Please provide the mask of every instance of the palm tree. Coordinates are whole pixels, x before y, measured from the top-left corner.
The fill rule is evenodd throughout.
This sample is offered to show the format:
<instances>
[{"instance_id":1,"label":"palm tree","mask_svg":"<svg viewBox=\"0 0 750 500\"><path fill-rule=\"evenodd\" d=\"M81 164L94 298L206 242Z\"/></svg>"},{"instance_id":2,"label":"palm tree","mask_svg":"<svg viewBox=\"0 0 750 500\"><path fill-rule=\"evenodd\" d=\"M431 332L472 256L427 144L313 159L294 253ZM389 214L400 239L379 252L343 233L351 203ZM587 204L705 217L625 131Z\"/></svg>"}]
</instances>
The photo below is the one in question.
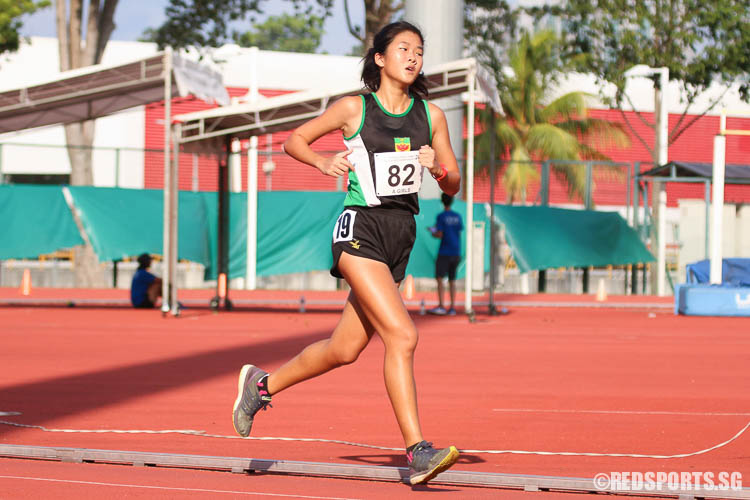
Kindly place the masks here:
<instances>
[{"instance_id":1,"label":"palm tree","mask_svg":"<svg viewBox=\"0 0 750 500\"><path fill-rule=\"evenodd\" d=\"M519 199L525 201L528 183L540 177L533 162L547 160L610 160L607 156L597 150L595 144L625 146L629 144L629 137L618 124L587 117L586 99L590 96L582 92L570 92L546 103L545 98L561 69L556 35L550 31L540 31L532 35L524 33L518 43L509 49L509 66L499 90L505 116L500 117L493 128L492 109L479 110L478 116L484 130L477 140L477 171L487 174L490 146L490 129L494 128L496 146L499 156L510 155L503 174L503 180L509 203ZM552 172L568 186L568 196L584 198L586 185L584 164L566 163L552 163Z\"/></svg>"}]
</instances>

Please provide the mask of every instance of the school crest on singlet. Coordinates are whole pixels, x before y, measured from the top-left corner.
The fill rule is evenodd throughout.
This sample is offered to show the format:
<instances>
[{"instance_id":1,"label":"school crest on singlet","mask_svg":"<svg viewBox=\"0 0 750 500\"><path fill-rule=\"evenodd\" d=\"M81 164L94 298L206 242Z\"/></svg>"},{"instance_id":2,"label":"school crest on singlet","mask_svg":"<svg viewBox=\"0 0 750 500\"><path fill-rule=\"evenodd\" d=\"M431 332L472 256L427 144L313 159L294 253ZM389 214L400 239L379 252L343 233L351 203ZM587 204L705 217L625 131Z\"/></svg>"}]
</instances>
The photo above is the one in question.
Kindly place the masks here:
<instances>
[{"instance_id":1,"label":"school crest on singlet","mask_svg":"<svg viewBox=\"0 0 750 500\"><path fill-rule=\"evenodd\" d=\"M410 137L395 137L394 142L395 152L403 152L410 151L411 149L410 141Z\"/></svg>"}]
</instances>

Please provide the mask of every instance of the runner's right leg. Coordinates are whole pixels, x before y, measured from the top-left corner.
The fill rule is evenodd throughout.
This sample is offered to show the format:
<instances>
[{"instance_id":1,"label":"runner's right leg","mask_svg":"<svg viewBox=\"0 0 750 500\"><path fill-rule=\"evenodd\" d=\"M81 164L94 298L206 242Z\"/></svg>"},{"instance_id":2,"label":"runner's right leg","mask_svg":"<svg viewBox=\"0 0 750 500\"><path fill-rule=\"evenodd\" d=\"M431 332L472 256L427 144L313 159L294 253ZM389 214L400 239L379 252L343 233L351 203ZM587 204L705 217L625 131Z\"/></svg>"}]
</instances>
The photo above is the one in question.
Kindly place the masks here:
<instances>
[{"instance_id":1,"label":"runner's right leg","mask_svg":"<svg viewBox=\"0 0 750 500\"><path fill-rule=\"evenodd\" d=\"M299 354L283 365L269 376L268 383L269 393L274 394L295 384L322 374L334 368L354 362L367 345L375 331L372 325L363 312L355 296L350 293L339 322L330 338L316 342L308 346Z\"/></svg>"},{"instance_id":2,"label":"runner's right leg","mask_svg":"<svg viewBox=\"0 0 750 500\"><path fill-rule=\"evenodd\" d=\"M269 375L264 371L252 365L244 365L240 373L238 388L238 395L233 408L233 421L236 432L245 438L250 434L255 414L270 405L272 395L290 386L321 374L339 366L354 362L365 347L374 333L374 329L362 310L353 294L350 294L339 322L331 337L312 344L273 373Z\"/></svg>"}]
</instances>

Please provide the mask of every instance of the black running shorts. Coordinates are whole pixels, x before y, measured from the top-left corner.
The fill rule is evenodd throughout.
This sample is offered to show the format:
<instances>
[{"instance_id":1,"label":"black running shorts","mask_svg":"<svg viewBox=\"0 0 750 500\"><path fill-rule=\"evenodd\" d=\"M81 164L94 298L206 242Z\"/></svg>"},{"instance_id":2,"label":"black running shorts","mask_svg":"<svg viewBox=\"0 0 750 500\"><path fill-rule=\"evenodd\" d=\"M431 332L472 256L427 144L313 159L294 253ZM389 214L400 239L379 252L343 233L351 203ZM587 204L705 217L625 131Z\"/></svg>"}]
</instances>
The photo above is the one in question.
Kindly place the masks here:
<instances>
[{"instance_id":1,"label":"black running shorts","mask_svg":"<svg viewBox=\"0 0 750 500\"><path fill-rule=\"evenodd\" d=\"M440 279L447 275L450 281L454 281L456 278L456 272L461 259L461 256L454 256L438 255L436 262L436 278Z\"/></svg>"},{"instance_id":2,"label":"black running shorts","mask_svg":"<svg viewBox=\"0 0 750 500\"><path fill-rule=\"evenodd\" d=\"M411 250L416 239L416 223L411 213L394 209L372 208L354 206L345 208L337 220L334 229L332 243L333 265L330 272L334 277L343 278L338 268L338 262L342 252L382 262L388 266L396 283L403 281Z\"/></svg>"}]
</instances>

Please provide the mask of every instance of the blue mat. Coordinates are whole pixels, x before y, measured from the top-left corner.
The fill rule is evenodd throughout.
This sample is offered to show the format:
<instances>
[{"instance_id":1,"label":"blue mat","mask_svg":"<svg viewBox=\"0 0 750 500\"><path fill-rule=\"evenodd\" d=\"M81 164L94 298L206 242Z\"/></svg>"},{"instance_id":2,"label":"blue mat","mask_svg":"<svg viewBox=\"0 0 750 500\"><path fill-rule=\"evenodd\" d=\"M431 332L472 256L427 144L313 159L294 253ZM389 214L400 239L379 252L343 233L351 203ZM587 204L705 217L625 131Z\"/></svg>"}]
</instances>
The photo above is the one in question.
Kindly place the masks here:
<instances>
[{"instance_id":1,"label":"blue mat","mask_svg":"<svg viewBox=\"0 0 750 500\"><path fill-rule=\"evenodd\" d=\"M693 263L686 266L686 277L687 283L677 285L675 289L675 314L707 316L723 316L750 317L750 259L744 258L728 258L722 260L722 284L710 284L710 260L704 260Z\"/></svg>"},{"instance_id":2,"label":"blue mat","mask_svg":"<svg viewBox=\"0 0 750 500\"><path fill-rule=\"evenodd\" d=\"M678 284L675 289L675 314L706 316L719 316L750 317L750 287L736 287L725 285L691 284Z\"/></svg>"}]
</instances>

